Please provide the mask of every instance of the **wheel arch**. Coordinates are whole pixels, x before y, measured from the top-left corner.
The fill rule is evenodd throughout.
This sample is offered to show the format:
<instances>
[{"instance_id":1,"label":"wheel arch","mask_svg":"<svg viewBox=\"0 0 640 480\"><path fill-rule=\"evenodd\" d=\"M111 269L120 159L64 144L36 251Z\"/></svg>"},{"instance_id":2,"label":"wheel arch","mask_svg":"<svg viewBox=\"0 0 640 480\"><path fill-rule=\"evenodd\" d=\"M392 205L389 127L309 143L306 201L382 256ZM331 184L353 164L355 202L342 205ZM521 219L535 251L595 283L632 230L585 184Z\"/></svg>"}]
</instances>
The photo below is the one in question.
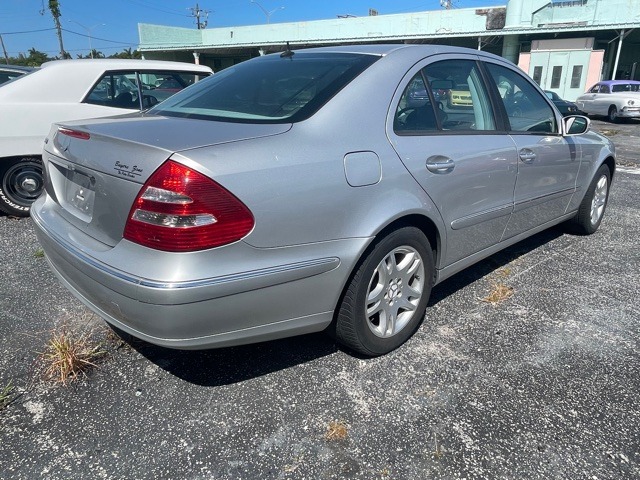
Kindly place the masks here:
<instances>
[{"instance_id":1,"label":"wheel arch","mask_svg":"<svg viewBox=\"0 0 640 480\"><path fill-rule=\"evenodd\" d=\"M358 258L353 264L343 284L335 307L333 320L326 330L329 334L335 338L336 334L336 321L340 306L354 276L362 264L379 241L394 231L406 227L414 227L422 231L427 238L433 255L433 285L437 278L437 266L442 253L444 240L438 227L435 221L427 216L420 213L407 212L380 226L378 230L374 232L367 246L363 249Z\"/></svg>"},{"instance_id":2,"label":"wheel arch","mask_svg":"<svg viewBox=\"0 0 640 480\"><path fill-rule=\"evenodd\" d=\"M354 262L342 287L338 302L340 302L346 290L354 275L364 260L369 254L380 240L394 231L404 227L415 227L422 231L428 239L430 248L432 250L434 263L433 268L435 275L443 247L443 240L440 232L436 224L432 219L425 215L417 213L406 213L379 227L377 231L373 234L369 242L359 255L358 259Z\"/></svg>"},{"instance_id":3,"label":"wheel arch","mask_svg":"<svg viewBox=\"0 0 640 480\"><path fill-rule=\"evenodd\" d=\"M610 174L610 179L613 180L616 167L615 159L611 156L608 156L601 164L601 165L605 165L608 167Z\"/></svg>"},{"instance_id":4,"label":"wheel arch","mask_svg":"<svg viewBox=\"0 0 640 480\"><path fill-rule=\"evenodd\" d=\"M434 221L425 215L414 213L410 213L395 219L386 225L381 227L377 232L367 248L360 257L363 257L379 239L383 238L393 231L405 227L412 226L418 228L424 233L428 240L434 257L434 270L438 263L439 256L442 249L442 241L440 232Z\"/></svg>"}]
</instances>

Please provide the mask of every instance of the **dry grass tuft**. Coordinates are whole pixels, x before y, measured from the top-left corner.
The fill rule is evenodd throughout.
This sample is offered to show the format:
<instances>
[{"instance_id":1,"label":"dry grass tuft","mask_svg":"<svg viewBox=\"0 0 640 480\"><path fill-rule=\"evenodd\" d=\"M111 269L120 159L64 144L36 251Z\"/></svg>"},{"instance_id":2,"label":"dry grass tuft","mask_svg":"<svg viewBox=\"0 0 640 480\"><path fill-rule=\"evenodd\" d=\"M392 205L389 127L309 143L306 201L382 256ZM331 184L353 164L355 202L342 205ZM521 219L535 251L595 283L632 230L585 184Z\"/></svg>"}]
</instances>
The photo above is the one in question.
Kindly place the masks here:
<instances>
[{"instance_id":1,"label":"dry grass tuft","mask_svg":"<svg viewBox=\"0 0 640 480\"><path fill-rule=\"evenodd\" d=\"M76 380L81 375L85 375L88 370L97 366L95 362L106 354L101 345L92 340L89 333L77 334L70 330L66 323L58 330L54 331L46 345L45 351L39 354L44 364L44 373L47 378L65 385L69 382Z\"/></svg>"},{"instance_id":2,"label":"dry grass tuft","mask_svg":"<svg viewBox=\"0 0 640 480\"><path fill-rule=\"evenodd\" d=\"M0 391L0 410L2 410L11 400L11 396L13 392L14 388L11 381Z\"/></svg>"},{"instance_id":3,"label":"dry grass tuft","mask_svg":"<svg viewBox=\"0 0 640 480\"><path fill-rule=\"evenodd\" d=\"M512 272L510 268L506 267L505 267L496 271L496 274L498 277L505 278L511 275Z\"/></svg>"},{"instance_id":4,"label":"dry grass tuft","mask_svg":"<svg viewBox=\"0 0 640 480\"><path fill-rule=\"evenodd\" d=\"M507 286L501 283L493 284L493 290L485 297L480 300L490 304L495 305L504 301L513 295L514 291L513 287Z\"/></svg>"},{"instance_id":5,"label":"dry grass tuft","mask_svg":"<svg viewBox=\"0 0 640 480\"><path fill-rule=\"evenodd\" d=\"M609 137L617 135L619 132L619 130L618 130L603 129L599 132L608 137Z\"/></svg>"},{"instance_id":6,"label":"dry grass tuft","mask_svg":"<svg viewBox=\"0 0 640 480\"><path fill-rule=\"evenodd\" d=\"M437 435L434 435L434 440L435 448L433 453L433 457L437 460L442 458L444 455L444 449L441 444L439 444L437 439Z\"/></svg>"},{"instance_id":7,"label":"dry grass tuft","mask_svg":"<svg viewBox=\"0 0 640 480\"><path fill-rule=\"evenodd\" d=\"M328 426L327 431L325 434L325 439L329 441L342 441L346 439L348 435L348 427L344 421L331 421Z\"/></svg>"}]
</instances>

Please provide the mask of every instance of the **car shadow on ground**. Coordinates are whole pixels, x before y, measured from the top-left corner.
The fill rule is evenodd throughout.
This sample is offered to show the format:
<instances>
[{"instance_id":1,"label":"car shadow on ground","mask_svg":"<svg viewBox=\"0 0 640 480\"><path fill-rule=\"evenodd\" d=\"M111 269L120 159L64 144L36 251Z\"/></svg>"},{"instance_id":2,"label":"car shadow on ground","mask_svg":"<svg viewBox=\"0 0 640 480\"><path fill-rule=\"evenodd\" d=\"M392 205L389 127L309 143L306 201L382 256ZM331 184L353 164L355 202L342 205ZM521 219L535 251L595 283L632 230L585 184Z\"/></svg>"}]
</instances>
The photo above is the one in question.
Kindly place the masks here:
<instances>
[{"instance_id":1,"label":"car shadow on ground","mask_svg":"<svg viewBox=\"0 0 640 480\"><path fill-rule=\"evenodd\" d=\"M242 346L200 351L187 351L170 349L153 345L119 332L124 341L142 355L169 373L188 382L203 386L219 386L238 383L311 361L340 351L360 359L368 359L340 346L325 332ZM527 253L561 236L564 232L559 228L552 228L520 242L496 254L461 272L434 288L428 305L435 305L453 293L473 283Z\"/></svg>"},{"instance_id":2,"label":"car shadow on ground","mask_svg":"<svg viewBox=\"0 0 640 480\"><path fill-rule=\"evenodd\" d=\"M436 286L432 291L428 306L433 306L455 292L475 282L497 270L504 267L521 256L530 252L562 236L565 232L562 225L548 229L513 245L491 256L460 272Z\"/></svg>"},{"instance_id":3,"label":"car shadow on ground","mask_svg":"<svg viewBox=\"0 0 640 480\"><path fill-rule=\"evenodd\" d=\"M203 386L220 386L238 383L311 361L334 353L339 350L334 340L324 333L310 334L278 340L234 347L198 351L176 350L157 346L118 332L124 341L143 356L169 373L188 382Z\"/></svg>"}]
</instances>

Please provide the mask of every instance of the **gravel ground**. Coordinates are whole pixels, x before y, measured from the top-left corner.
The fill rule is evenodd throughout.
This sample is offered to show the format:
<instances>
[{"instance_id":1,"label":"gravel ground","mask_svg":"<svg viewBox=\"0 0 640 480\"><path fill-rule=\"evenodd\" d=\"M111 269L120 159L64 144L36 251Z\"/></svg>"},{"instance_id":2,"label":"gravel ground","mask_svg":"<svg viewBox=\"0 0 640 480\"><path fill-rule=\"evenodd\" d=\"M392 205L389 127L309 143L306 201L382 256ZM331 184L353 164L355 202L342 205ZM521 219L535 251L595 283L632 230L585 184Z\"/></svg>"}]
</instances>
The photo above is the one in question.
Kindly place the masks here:
<instances>
[{"instance_id":1,"label":"gravel ground","mask_svg":"<svg viewBox=\"0 0 640 480\"><path fill-rule=\"evenodd\" d=\"M249 479L623 479L640 478L640 303L640 259L637 243L640 214L639 181L640 123L617 125L594 121L594 129L607 130L618 146L621 163L601 229L591 237L576 237L554 228L512 247L435 287L424 325L407 344L383 358L363 359L351 355L320 334L248 346L201 352L170 351L137 341L122 342L59 285L40 256L31 221L0 216L0 389L11 382L10 402L0 413L0 479L168 478ZM96 370L66 388L44 379L39 358L52 331L65 324L72 329L90 331L107 352ZM497 284L512 288L513 296L495 306L482 301Z\"/></svg>"}]
</instances>

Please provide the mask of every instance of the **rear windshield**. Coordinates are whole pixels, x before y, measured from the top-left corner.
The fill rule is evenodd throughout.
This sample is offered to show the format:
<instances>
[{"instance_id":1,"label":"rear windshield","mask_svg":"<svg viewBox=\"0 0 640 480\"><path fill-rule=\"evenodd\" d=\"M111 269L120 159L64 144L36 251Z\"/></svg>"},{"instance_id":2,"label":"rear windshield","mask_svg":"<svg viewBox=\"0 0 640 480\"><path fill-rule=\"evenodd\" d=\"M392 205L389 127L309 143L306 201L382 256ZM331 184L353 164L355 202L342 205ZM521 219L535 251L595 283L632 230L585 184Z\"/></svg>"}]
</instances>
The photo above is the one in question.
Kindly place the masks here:
<instances>
[{"instance_id":1,"label":"rear windshield","mask_svg":"<svg viewBox=\"0 0 640 480\"><path fill-rule=\"evenodd\" d=\"M297 52L291 56L270 55L245 62L224 70L177 94L150 110L150 114L247 123L286 123L300 121L309 117L352 80L380 57L371 55Z\"/></svg>"}]
</instances>

